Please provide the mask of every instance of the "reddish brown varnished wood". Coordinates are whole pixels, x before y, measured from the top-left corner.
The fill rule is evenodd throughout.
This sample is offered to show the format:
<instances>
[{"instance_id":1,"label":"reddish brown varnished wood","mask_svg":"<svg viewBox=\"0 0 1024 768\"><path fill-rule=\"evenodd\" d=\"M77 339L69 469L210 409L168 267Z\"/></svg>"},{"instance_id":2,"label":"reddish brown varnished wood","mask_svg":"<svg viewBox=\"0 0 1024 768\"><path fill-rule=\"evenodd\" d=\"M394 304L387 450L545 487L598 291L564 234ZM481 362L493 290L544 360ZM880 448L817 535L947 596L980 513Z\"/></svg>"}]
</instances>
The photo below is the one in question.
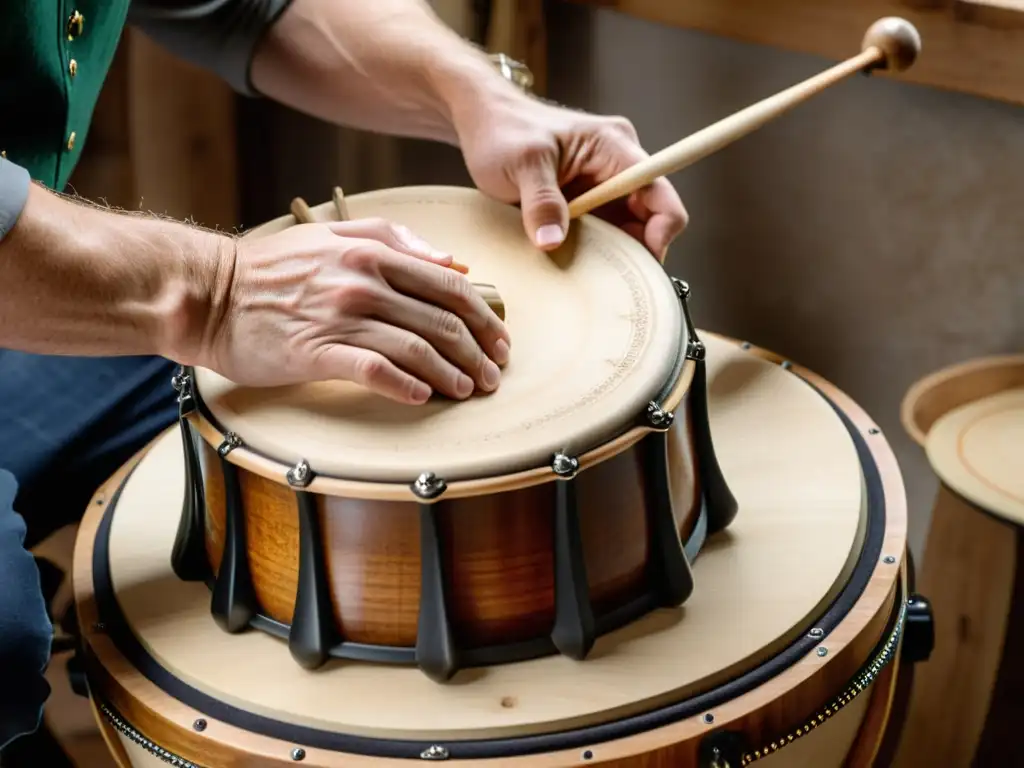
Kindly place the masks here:
<instances>
[{"instance_id":1,"label":"reddish brown varnished wood","mask_svg":"<svg viewBox=\"0 0 1024 768\"><path fill-rule=\"evenodd\" d=\"M700 714L647 731L594 745L594 758L586 764L623 768L696 768L699 743L708 732L722 728L743 732L756 743L802 724L809 711L828 703L850 680L869 657L889 616L905 593L905 575L880 563L873 571L870 582L854 606L829 635L827 658L820 658L813 652L761 685L716 707L714 724L708 724ZM294 744L224 723L209 713L190 708L163 691L131 665L103 630L93 594L92 549L105 504L131 468L130 463L98 491L84 518L75 553L75 599L85 647L90 659L90 694L100 701L112 704L132 726L164 748L204 765L295 765L291 752ZM887 510L883 552L897 552L905 543L905 505L898 467L889 446L880 438L868 443L881 475ZM860 765L859 758L876 752L877 740L887 719L886 702L893 679L903 674L897 658L874 683L870 705L853 748L849 751L850 765ZM487 760L456 760L460 765L544 768L582 764L579 748ZM304 764L324 767L397 765L409 761L306 748ZM793 367L841 405L863 435L874 425L868 416L832 386L804 370ZM192 727L202 717L208 726L200 734ZM805 738L825 739L817 728Z\"/></svg>"},{"instance_id":2,"label":"reddish brown varnished wood","mask_svg":"<svg viewBox=\"0 0 1024 768\"><path fill-rule=\"evenodd\" d=\"M556 494L553 482L443 501L437 509L444 561L449 616L456 644L462 648L504 645L548 636L554 621L553 514ZM356 643L408 647L416 645L420 594L420 552L419 505L414 502L371 500L318 494L322 542L329 593L339 637ZM647 496L640 442L581 472L576 478L582 540L591 598L597 617L630 603L650 591L646 565L648 557ZM289 487L238 466L250 572L261 612L280 622L291 624L298 578L299 524L295 492ZM699 513L700 496L688 396L677 410L677 422L669 434L670 475L676 521L682 537L689 537ZM224 543L225 519L224 482L216 449L203 440L207 551L215 573L219 567Z\"/></svg>"}]
</instances>

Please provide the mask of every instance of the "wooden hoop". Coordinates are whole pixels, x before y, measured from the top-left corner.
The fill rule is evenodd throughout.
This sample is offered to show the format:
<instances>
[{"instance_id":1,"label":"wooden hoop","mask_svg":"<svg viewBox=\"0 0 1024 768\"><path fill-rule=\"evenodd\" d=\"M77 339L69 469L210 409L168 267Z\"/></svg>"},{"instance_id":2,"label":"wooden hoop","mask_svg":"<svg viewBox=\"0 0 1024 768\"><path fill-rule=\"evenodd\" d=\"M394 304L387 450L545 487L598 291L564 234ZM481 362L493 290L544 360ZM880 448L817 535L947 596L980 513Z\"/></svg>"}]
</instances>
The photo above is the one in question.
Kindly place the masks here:
<instances>
[{"instance_id":1,"label":"wooden hoop","mask_svg":"<svg viewBox=\"0 0 1024 768\"><path fill-rule=\"evenodd\" d=\"M597 744L586 757L578 749L505 759L460 761L468 765L538 766L593 764L626 766L697 765L701 739L712 732L737 729L765 740L765 749L752 760L777 752L780 760L787 754L780 747L795 741L819 724L801 724L797 712L810 711L844 690L886 632L892 618L901 615L905 575L906 511L903 487L894 455L870 418L845 395L807 370L794 366L790 370L827 395L848 418L865 443L878 471L887 509L881 559L872 568L869 583L853 607L828 636L826 656L812 651L770 681L717 707L710 723L702 714L646 732ZM96 694L101 704L123 714L126 721L174 753L213 765L231 764L243 754L268 766L295 765L290 753L294 746L238 729L180 704L138 673L96 625L98 615L93 593L91 562L96 529L110 495L131 468L127 465L100 489L83 522L75 555L74 575L76 603ZM849 756L854 765L868 764L880 741L897 666L900 634L893 635L887 650L891 677L876 678L870 708L861 727L861 738ZM305 748L304 764L323 766L389 765L391 761ZM777 356L752 348L752 353L778 362ZM206 724L200 733L193 726L200 717Z\"/></svg>"}]
</instances>

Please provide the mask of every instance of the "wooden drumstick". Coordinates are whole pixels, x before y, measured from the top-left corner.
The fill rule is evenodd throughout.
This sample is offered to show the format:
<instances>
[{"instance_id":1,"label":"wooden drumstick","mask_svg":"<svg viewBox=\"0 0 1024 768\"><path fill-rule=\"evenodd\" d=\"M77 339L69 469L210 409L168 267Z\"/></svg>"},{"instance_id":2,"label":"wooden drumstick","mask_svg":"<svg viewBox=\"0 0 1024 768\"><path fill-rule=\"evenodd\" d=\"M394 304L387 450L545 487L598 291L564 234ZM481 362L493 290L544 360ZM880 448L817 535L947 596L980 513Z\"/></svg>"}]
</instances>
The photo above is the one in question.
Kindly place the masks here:
<instances>
[{"instance_id":1,"label":"wooden drumstick","mask_svg":"<svg viewBox=\"0 0 1024 768\"><path fill-rule=\"evenodd\" d=\"M505 321L505 305L496 287L490 284L472 283L475 290L502 321ZM291 202L290 211L298 223L315 223L316 221L308 205L302 197L296 197ZM341 187L334 187L332 196L339 219L343 221L349 220L347 206L344 199L344 194ZM465 274L469 269L461 265L456 266L457 262L453 262L451 267Z\"/></svg>"},{"instance_id":2,"label":"wooden drumstick","mask_svg":"<svg viewBox=\"0 0 1024 768\"><path fill-rule=\"evenodd\" d=\"M830 86L858 72L876 68L904 71L913 64L921 49L921 39L915 27L903 18L887 17L875 22L864 35L861 53L811 78L752 105L675 143L589 190L569 203L569 218L575 218L648 185L658 178L682 169L713 153L753 131Z\"/></svg>"}]
</instances>

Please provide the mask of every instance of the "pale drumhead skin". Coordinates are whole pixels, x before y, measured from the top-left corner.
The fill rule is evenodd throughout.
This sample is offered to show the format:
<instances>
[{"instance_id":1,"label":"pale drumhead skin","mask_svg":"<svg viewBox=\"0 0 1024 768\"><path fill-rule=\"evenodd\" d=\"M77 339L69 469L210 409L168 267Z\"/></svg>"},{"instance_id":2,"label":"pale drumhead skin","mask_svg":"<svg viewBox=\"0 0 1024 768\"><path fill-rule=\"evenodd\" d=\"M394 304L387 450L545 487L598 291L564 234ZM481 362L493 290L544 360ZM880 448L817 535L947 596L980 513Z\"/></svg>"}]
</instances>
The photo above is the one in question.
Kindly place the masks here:
<instances>
[{"instance_id":1,"label":"pale drumhead skin","mask_svg":"<svg viewBox=\"0 0 1024 768\"><path fill-rule=\"evenodd\" d=\"M249 712L292 723L349 734L404 739L494 738L537 734L606 722L682 700L754 668L805 632L848 582L863 541L866 516L864 482L855 446L831 406L799 377L710 334L706 340L711 427L722 468L739 502L741 512L727 530L715 536L693 565L697 587L683 608L659 610L599 639L585 663L558 656L460 671L451 684L437 685L415 668L336 661L313 673L298 668L283 641L256 630L234 635L223 632L210 616L210 591L204 583L179 581L171 571L170 556L180 515L184 473L179 433L174 429L160 439L138 465L121 492L111 524L108 551L111 582L126 621L148 653L174 676L208 695ZM831 664L834 655L814 663Z\"/></svg>"},{"instance_id":2,"label":"pale drumhead skin","mask_svg":"<svg viewBox=\"0 0 1024 768\"><path fill-rule=\"evenodd\" d=\"M1024 525L1024 388L1017 388L972 402L954 409L937 420L927 435L926 449L929 460L938 476L952 489L972 502L1016 525Z\"/></svg>"},{"instance_id":3,"label":"pale drumhead skin","mask_svg":"<svg viewBox=\"0 0 1024 768\"><path fill-rule=\"evenodd\" d=\"M473 189L453 187L407 187L346 197L350 219L380 216L405 225L470 268L471 281L496 285L506 305L506 322L511 335L511 357L498 390L460 403L437 397L425 406L403 406L348 382L335 381L267 389L242 388L208 370L196 369L196 383L200 397L222 430L236 432L248 447L290 466L304 458L317 474L374 482L410 482L427 470L449 481L491 476L548 465L554 452L581 453L626 431L671 381L687 337L679 300L665 270L638 242L615 227L589 215L573 223L567 244L551 255L534 248L526 237L519 209L490 200ZM294 219L287 215L247 234L260 237L293 225ZM318 220L336 219L330 202L312 209Z\"/></svg>"}]
</instances>

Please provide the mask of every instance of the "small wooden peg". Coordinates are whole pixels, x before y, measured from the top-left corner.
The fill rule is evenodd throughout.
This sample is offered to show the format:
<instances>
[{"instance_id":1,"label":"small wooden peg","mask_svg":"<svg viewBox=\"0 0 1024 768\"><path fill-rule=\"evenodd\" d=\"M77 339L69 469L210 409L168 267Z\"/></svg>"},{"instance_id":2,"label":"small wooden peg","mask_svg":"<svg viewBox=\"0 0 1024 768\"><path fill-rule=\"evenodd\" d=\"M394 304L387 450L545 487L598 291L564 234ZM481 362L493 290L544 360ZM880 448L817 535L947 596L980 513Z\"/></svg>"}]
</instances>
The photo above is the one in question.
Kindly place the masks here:
<instances>
[{"instance_id":1,"label":"small wooden peg","mask_svg":"<svg viewBox=\"0 0 1024 768\"><path fill-rule=\"evenodd\" d=\"M296 219L298 223L315 223L315 219L307 203L301 197L297 197L292 200L290 208L291 213Z\"/></svg>"},{"instance_id":2,"label":"small wooden peg","mask_svg":"<svg viewBox=\"0 0 1024 768\"><path fill-rule=\"evenodd\" d=\"M333 189L332 197L340 221L348 221L350 217L349 216L346 202L345 202L343 189L339 186L335 186Z\"/></svg>"}]
</instances>

